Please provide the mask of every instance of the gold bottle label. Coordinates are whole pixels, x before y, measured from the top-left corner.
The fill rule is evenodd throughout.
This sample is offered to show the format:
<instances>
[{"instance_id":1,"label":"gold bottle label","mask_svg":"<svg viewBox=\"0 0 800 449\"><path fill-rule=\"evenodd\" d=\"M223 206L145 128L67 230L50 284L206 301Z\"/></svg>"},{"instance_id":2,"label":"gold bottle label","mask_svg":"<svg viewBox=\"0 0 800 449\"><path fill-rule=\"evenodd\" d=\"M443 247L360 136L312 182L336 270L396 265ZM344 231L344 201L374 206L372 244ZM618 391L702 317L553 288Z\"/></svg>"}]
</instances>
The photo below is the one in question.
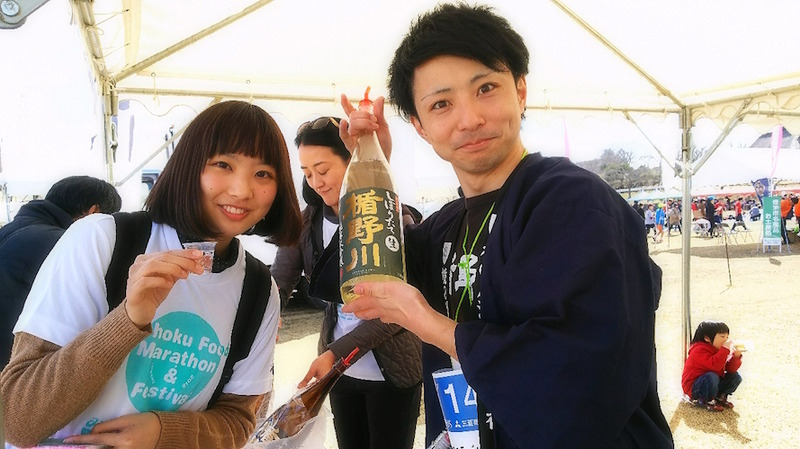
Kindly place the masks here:
<instances>
[{"instance_id":1,"label":"gold bottle label","mask_svg":"<svg viewBox=\"0 0 800 449\"><path fill-rule=\"evenodd\" d=\"M347 191L340 201L340 230L341 234L340 245L340 280L342 284L358 277L372 275L386 275L405 280L405 273L400 203L396 194L392 191L375 187Z\"/></svg>"}]
</instances>

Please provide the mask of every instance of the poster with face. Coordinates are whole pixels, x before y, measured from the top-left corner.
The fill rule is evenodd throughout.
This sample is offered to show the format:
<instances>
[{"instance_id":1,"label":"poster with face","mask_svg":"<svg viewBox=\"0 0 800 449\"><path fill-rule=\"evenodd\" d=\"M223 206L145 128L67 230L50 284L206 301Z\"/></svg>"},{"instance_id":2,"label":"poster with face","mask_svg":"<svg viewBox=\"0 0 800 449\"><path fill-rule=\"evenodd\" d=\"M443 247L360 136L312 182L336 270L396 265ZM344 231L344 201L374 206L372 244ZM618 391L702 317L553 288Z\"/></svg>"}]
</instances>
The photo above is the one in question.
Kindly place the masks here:
<instances>
[{"instance_id":1,"label":"poster with face","mask_svg":"<svg viewBox=\"0 0 800 449\"><path fill-rule=\"evenodd\" d=\"M759 202L763 204L763 197L768 196L772 193L769 188L769 178L762 178L751 182L758 198Z\"/></svg>"}]
</instances>

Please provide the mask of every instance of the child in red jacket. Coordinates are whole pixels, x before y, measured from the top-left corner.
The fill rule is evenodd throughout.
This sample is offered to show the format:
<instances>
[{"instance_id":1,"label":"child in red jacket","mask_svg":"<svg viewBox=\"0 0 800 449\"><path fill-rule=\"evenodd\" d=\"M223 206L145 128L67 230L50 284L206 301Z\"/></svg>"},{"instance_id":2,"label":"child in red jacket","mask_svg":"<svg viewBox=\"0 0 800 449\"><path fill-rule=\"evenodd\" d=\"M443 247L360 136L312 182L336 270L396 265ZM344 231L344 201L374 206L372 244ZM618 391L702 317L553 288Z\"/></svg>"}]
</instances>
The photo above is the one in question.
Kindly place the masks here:
<instances>
[{"instance_id":1,"label":"child in red jacket","mask_svg":"<svg viewBox=\"0 0 800 449\"><path fill-rule=\"evenodd\" d=\"M728 400L728 396L736 390L742 380L737 371L741 365L743 348L735 346L729 338L729 327L723 322L704 321L700 323L691 342L682 377L682 385L684 393L693 401L711 411L720 411L726 408L733 408L733 404Z\"/></svg>"}]
</instances>

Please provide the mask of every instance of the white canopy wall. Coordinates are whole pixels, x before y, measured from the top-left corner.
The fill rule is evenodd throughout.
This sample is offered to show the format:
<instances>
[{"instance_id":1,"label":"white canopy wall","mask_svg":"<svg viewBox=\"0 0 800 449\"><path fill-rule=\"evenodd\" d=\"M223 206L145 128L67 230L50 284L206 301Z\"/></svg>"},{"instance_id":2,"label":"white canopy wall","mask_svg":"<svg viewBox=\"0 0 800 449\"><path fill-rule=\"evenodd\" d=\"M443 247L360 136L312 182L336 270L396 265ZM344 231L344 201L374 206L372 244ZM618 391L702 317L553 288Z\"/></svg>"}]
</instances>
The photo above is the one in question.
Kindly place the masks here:
<instances>
[{"instance_id":1,"label":"white canopy wall","mask_svg":"<svg viewBox=\"0 0 800 449\"><path fill-rule=\"evenodd\" d=\"M630 0L487 0L523 35L533 58L529 78L528 119L547 121L566 113L623 116L638 124L643 115L679 117L683 173L684 202L688 204L692 173L705 164L707 157L692 166L688 159L692 125L702 118L712 119L723 129L707 158L737 123L749 123L764 133L780 122L793 134L800 132L800 31L795 22L800 15L800 2L792 0L706 0L638 1ZM121 100L189 99L203 107L215 99L250 99L295 121L313 114L339 114L338 97L343 92L354 98L371 84L375 95L385 94L386 71L393 52L415 15L436 5L432 0L381 1L355 0L332 1L318 0L140 0L72 0L73 19L82 29L103 112L108 180L118 180L130 174L115 174L111 147L118 144L112 121ZM689 333L689 233L683 244L685 339ZM676 148L653 146L671 166Z\"/></svg>"}]
</instances>

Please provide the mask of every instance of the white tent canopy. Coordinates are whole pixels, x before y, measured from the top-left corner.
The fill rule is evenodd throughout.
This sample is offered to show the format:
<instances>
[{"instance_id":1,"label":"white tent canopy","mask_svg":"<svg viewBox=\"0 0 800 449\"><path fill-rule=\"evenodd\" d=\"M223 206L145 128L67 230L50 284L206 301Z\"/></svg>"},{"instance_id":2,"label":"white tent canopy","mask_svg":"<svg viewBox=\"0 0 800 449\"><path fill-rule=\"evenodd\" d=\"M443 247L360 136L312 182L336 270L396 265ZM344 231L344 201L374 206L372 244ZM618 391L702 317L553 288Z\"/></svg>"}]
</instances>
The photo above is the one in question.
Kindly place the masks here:
<instances>
[{"instance_id":1,"label":"white tent canopy","mask_svg":"<svg viewBox=\"0 0 800 449\"><path fill-rule=\"evenodd\" d=\"M692 1L655 2L572 0L489 0L489 4L506 17L523 36L532 53L528 103L530 120L547 121L573 110L588 114L623 114L635 124L643 114L660 116L678 114L685 133L683 147L688 148L690 126L701 118L712 119L726 134L739 122L749 123L763 133L780 122L792 132L800 132L800 64L795 46L781 43L800 42L800 29L791 21L800 8L794 1ZM224 2L100 0L75 3L102 91L106 94L106 114L115 114L114 106L124 97L157 96L242 98L263 102L266 108L296 121L310 113L337 114L340 93L355 97L369 84L377 95L384 93L387 70L394 49L415 16L438 3L431 0L411 0L400 3L359 0L328 2L317 0L236 0ZM659 149L668 166L674 165L670 155ZM117 140L107 125L108 141Z\"/></svg>"},{"instance_id":2,"label":"white tent canopy","mask_svg":"<svg viewBox=\"0 0 800 449\"><path fill-rule=\"evenodd\" d=\"M784 44L800 41L800 29L793 22L800 4L791 0L756 2L745 0L645 2L626 0L595 1L591 0L486 0L522 34L532 54L527 120L546 124L562 117L627 116L636 123L644 113L657 117L685 115L678 123L687 128L701 118L714 120L720 128L743 121L764 133L780 121L793 133L800 132L800 66L797 46ZM117 140L110 123L120 101L133 99L166 105L188 104L201 109L215 97L252 99L295 125L312 114L341 114L337 99L342 92L354 98L369 84L375 95L384 94L387 69L392 53L415 16L437 4L432 0L412 0L401 2L354 0L331 2L316 0L228 0L222 3L203 0L94 0L49 0L60 7L71 6L73 11L64 17L81 28L97 90L105 95L97 106L107 116L105 143ZM109 170L108 177L115 181L127 175L123 169ZM661 148L668 160L677 152L675 148ZM19 4L39 4L48 0L19 0ZM4 33L22 33L27 25ZM33 11L29 21L35 21L38 11Z\"/></svg>"},{"instance_id":3,"label":"white tent canopy","mask_svg":"<svg viewBox=\"0 0 800 449\"><path fill-rule=\"evenodd\" d=\"M697 171L738 122L750 123L763 133L780 123L794 134L800 133L800 28L795 23L800 14L800 3L795 0L674 0L666 2L623 0L486 0L522 34L532 54L527 118L545 121L561 116L563 111L580 111L584 115L623 115L636 124L644 115L679 116L684 195L688 199L692 172ZM278 111L292 121L314 114L340 114L338 95L358 96L368 84L376 95L384 94L387 69L392 53L415 15L436 5L434 0L378 1L256 0L72 0L73 19L82 30L103 113L106 149L118 138L111 124L122 99L202 98L200 109L214 98L242 98L260 102L269 112ZM701 118L710 118L724 130L706 157L693 165L689 162L691 128ZM684 300L688 317L689 238L684 239ZM675 148L657 148L670 167ZM35 4L44 0L16 0L20 5ZM113 164L109 164L108 178L114 180Z\"/></svg>"},{"instance_id":4,"label":"white tent canopy","mask_svg":"<svg viewBox=\"0 0 800 449\"><path fill-rule=\"evenodd\" d=\"M794 22L800 7L795 1L708 1L676 0L668 2L617 0L599 2L591 0L489 0L523 36L532 53L529 108L539 110L575 109L605 111L680 112L683 106L692 108L692 120L709 116L724 125L741 106L743 99L750 99L746 121L756 123L765 118L798 115L800 72L793 43L800 41L800 31ZM219 96L333 103L342 91L354 95L370 84L381 94L392 53L414 16L436 4L432 0L327 2L318 0L230 0L223 2L188 0L160 0L75 2L102 82L123 96L136 93ZM606 45L585 29L581 23L604 38Z\"/></svg>"}]
</instances>

